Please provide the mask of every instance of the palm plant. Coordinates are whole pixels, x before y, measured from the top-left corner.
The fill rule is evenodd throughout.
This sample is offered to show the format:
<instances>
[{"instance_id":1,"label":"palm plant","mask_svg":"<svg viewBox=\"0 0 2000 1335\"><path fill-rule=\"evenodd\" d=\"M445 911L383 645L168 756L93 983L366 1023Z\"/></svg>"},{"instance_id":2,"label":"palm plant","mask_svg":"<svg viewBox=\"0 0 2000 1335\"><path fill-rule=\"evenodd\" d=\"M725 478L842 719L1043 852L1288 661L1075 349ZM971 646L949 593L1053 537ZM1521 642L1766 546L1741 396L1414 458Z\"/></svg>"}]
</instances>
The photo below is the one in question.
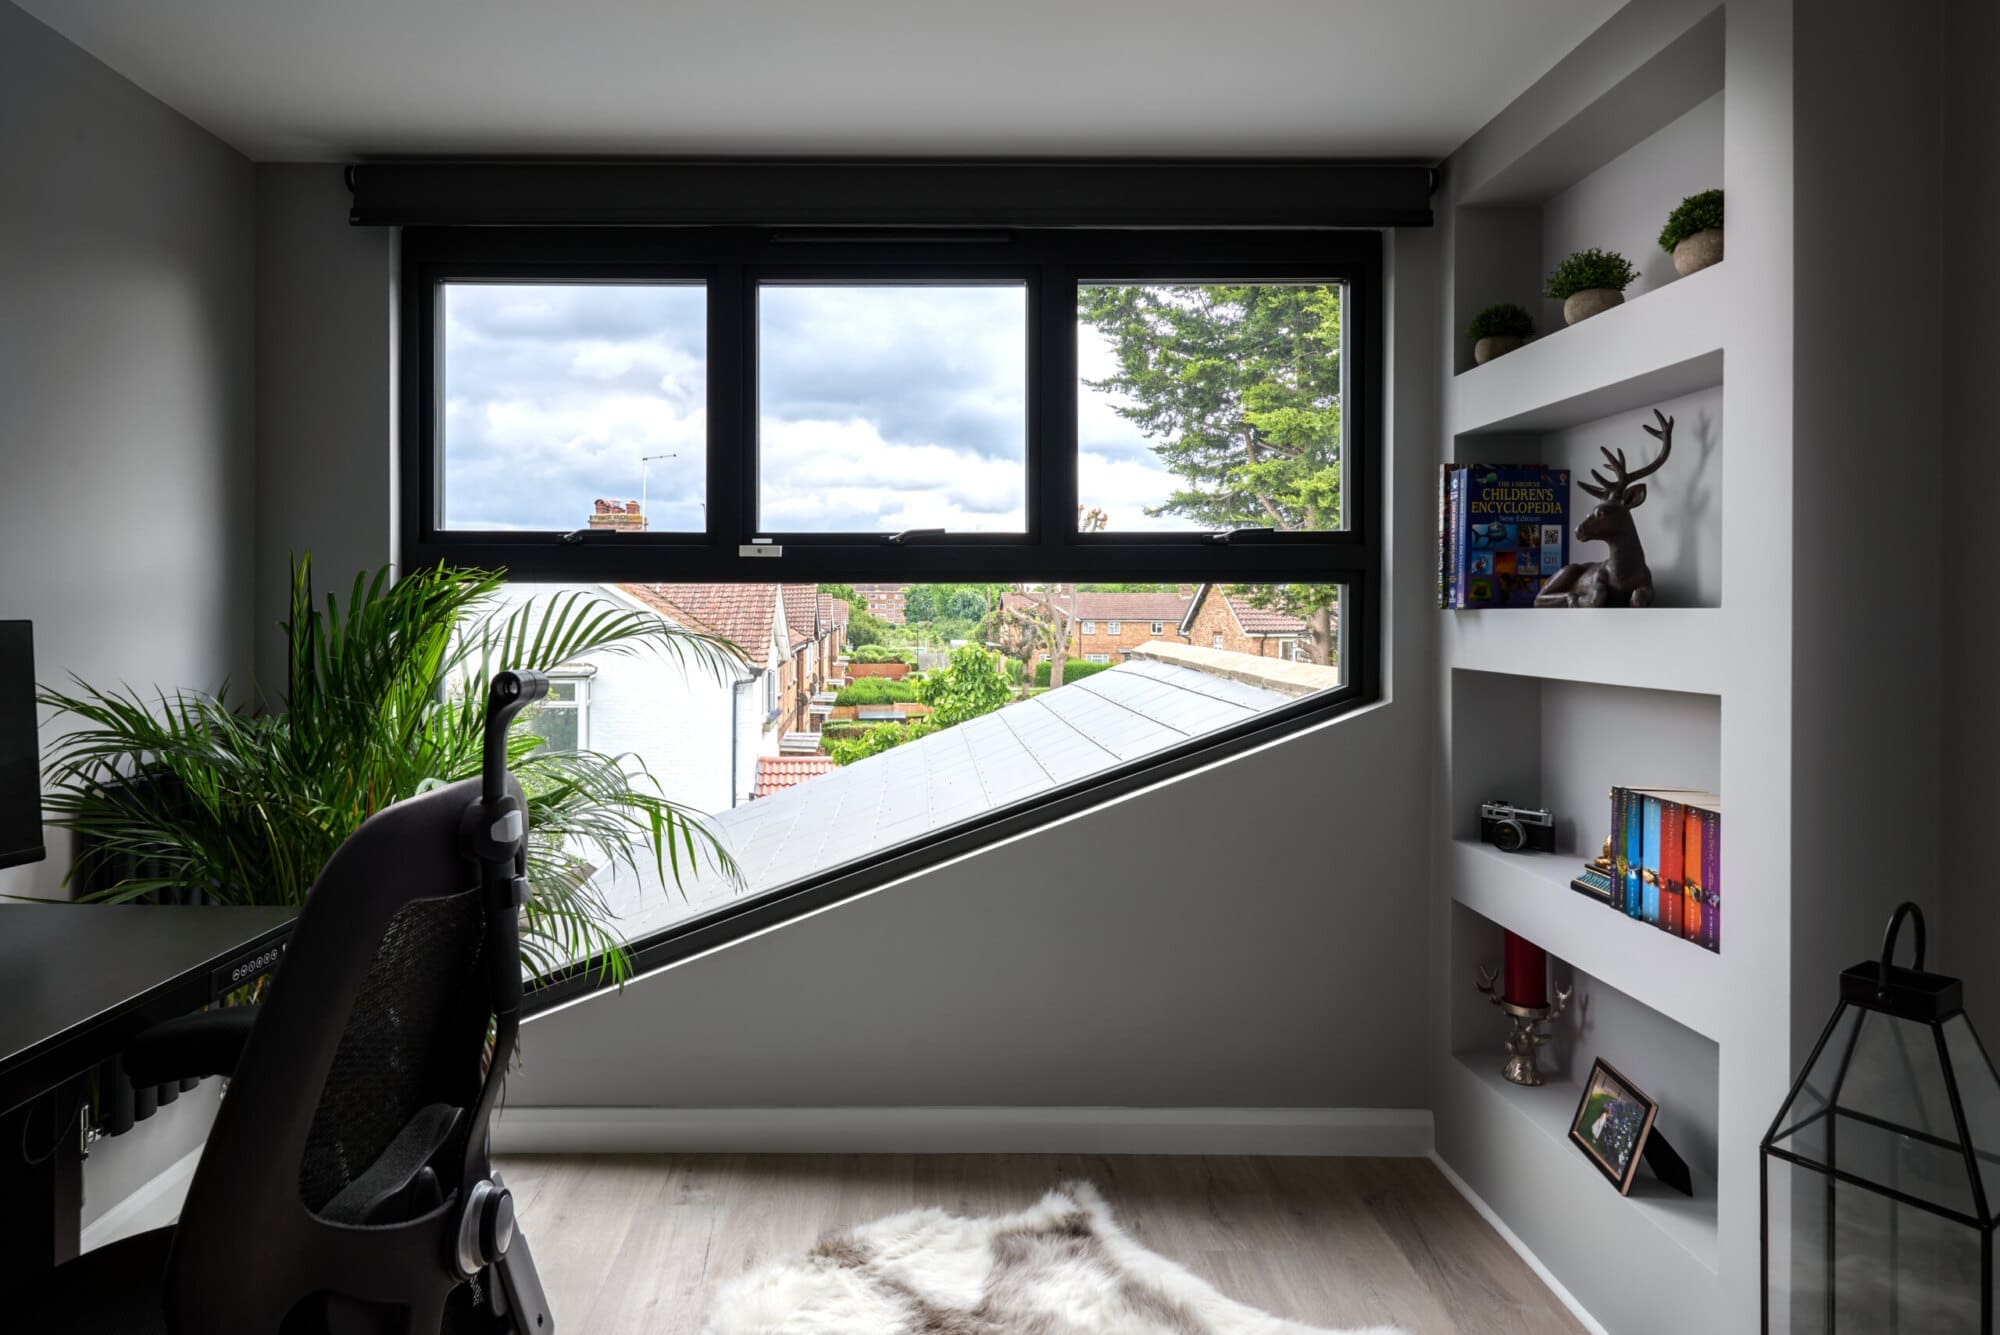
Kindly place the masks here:
<instances>
[{"instance_id":1,"label":"palm plant","mask_svg":"<svg viewBox=\"0 0 2000 1335\"><path fill-rule=\"evenodd\" d=\"M299 905L333 850L369 815L391 803L479 773L485 682L501 668L550 669L585 655L663 654L692 670L721 671L737 653L733 646L590 594L570 591L507 604L499 574L438 567L391 581L389 569L356 577L344 605L332 594L319 606L307 556L293 562L286 706L282 712L235 711L218 695L182 690L148 700L130 688L43 689L39 699L74 724L53 747L46 771L48 819L87 838L90 853L70 875L101 865L144 869L91 897L119 902L167 889L196 889L221 904ZM736 865L700 813L665 798L638 758L554 747L530 730L527 714L509 737L509 762L529 805L529 899L522 920L523 965L539 977L584 960L618 983L630 966L595 872L636 873L643 852L676 887L703 865L736 880Z\"/></svg>"}]
</instances>

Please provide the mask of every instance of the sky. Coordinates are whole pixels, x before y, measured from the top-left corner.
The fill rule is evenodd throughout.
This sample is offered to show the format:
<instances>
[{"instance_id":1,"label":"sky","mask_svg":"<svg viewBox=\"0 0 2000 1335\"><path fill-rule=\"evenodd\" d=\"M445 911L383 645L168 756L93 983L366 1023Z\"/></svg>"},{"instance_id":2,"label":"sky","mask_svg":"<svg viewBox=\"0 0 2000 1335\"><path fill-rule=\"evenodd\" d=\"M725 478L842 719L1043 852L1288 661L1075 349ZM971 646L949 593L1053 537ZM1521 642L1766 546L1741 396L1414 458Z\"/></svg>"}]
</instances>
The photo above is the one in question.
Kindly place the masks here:
<instances>
[{"instance_id":1,"label":"sky","mask_svg":"<svg viewBox=\"0 0 2000 1335\"><path fill-rule=\"evenodd\" d=\"M1026 295L1021 285L864 287L770 285L759 292L760 527L771 531L890 532L922 527L964 532L1020 532L1024 524ZM704 294L698 285L542 285L454 283L445 288L444 524L446 528L569 530L585 526L595 500L640 500L642 475L652 531L700 531L704 525L706 411ZM1111 396L1082 388L1078 407L1080 500L1107 510L1115 529L1170 528L1182 522L1144 515L1174 484L1145 436L1118 415ZM1087 328L1078 339L1081 377L1102 378L1114 367L1111 347Z\"/></svg>"}]
</instances>

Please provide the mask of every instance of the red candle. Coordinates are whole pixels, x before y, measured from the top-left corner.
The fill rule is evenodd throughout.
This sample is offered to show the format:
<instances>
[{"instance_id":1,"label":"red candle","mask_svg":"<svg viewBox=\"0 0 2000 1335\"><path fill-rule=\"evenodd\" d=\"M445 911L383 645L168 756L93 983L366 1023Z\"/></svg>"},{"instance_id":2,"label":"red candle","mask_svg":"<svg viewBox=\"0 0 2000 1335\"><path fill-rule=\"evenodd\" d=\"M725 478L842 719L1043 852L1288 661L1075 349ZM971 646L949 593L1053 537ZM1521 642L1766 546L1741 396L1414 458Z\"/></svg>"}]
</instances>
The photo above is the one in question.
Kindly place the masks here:
<instances>
[{"instance_id":1,"label":"red candle","mask_svg":"<svg viewBox=\"0 0 2000 1335\"><path fill-rule=\"evenodd\" d=\"M1503 996L1508 1003L1529 1009L1545 1007L1548 1002L1547 979L1547 955L1543 948L1509 931L1505 935L1504 983Z\"/></svg>"}]
</instances>

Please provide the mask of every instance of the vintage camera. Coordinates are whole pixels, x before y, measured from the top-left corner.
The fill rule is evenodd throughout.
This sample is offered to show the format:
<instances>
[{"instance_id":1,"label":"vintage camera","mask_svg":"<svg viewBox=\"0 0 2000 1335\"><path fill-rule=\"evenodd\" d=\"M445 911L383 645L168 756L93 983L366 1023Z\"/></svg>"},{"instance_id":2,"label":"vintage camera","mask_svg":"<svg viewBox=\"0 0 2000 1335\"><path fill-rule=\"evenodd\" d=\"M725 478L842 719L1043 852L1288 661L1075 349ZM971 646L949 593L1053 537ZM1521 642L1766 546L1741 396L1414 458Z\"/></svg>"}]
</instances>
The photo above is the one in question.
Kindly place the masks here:
<instances>
[{"instance_id":1,"label":"vintage camera","mask_svg":"<svg viewBox=\"0 0 2000 1335\"><path fill-rule=\"evenodd\" d=\"M1552 814L1546 810L1517 808L1507 800L1484 802L1480 810L1480 834L1482 840L1508 853L1529 850L1554 852L1554 823Z\"/></svg>"}]
</instances>

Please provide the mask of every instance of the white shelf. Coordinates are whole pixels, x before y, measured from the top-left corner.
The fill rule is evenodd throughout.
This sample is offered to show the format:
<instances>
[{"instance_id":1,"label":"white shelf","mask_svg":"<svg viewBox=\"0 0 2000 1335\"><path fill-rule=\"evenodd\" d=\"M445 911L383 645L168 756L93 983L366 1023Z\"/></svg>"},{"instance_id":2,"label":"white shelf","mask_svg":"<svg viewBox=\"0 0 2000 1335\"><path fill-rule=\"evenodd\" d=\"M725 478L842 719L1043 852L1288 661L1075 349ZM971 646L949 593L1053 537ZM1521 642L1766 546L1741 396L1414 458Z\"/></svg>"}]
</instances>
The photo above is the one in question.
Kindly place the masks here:
<instances>
[{"instance_id":1,"label":"white shelf","mask_svg":"<svg viewBox=\"0 0 2000 1335\"><path fill-rule=\"evenodd\" d=\"M1448 421L1456 436L1550 431L1633 411L1722 384L1727 291L1726 262L1660 287L1584 322L1549 333L1504 356L1455 376L1450 387ZM1462 441L1457 451L1459 462L1477 462L1476 451Z\"/></svg>"},{"instance_id":2,"label":"white shelf","mask_svg":"<svg viewBox=\"0 0 2000 1335\"><path fill-rule=\"evenodd\" d=\"M1596 902L1569 887L1585 860L1574 854L1507 853L1475 840L1454 840L1447 865L1452 897L1481 916L1540 945L1549 952L1689 1030L1719 1043L1723 1020L1723 975L1719 955Z\"/></svg>"},{"instance_id":3,"label":"white shelf","mask_svg":"<svg viewBox=\"0 0 2000 1335\"><path fill-rule=\"evenodd\" d=\"M1509 1139L1535 1156L1557 1161L1530 1167L1536 1177L1576 1177L1575 1193L1598 1192L1618 1209L1597 1209L1591 1224L1616 1236L1600 1236L1599 1254L1608 1257L1647 1257L1652 1265L1661 1257L1657 1239L1667 1240L1690 1266L1689 1279L1712 1278L1718 1273L1720 1254L1717 1218L1717 1186L1712 1178L1694 1171L1694 1196L1684 1196L1663 1185L1642 1166L1630 1195L1622 1198L1568 1139L1568 1130L1581 1098L1581 1086L1565 1077L1536 1088L1519 1087L1503 1079L1497 1045L1495 1054L1457 1052L1451 1064L1475 1106L1487 1105L1486 1116L1510 1123L1517 1132L1524 1122L1537 1136L1514 1136ZM1698 1265L1704 1276L1690 1273Z\"/></svg>"},{"instance_id":4,"label":"white shelf","mask_svg":"<svg viewBox=\"0 0 2000 1335\"><path fill-rule=\"evenodd\" d=\"M1522 609L1447 612L1444 616L1443 646L1446 665L1453 668L1629 687L1720 695L1722 687L1722 611L1715 608L1591 609Z\"/></svg>"}]
</instances>

